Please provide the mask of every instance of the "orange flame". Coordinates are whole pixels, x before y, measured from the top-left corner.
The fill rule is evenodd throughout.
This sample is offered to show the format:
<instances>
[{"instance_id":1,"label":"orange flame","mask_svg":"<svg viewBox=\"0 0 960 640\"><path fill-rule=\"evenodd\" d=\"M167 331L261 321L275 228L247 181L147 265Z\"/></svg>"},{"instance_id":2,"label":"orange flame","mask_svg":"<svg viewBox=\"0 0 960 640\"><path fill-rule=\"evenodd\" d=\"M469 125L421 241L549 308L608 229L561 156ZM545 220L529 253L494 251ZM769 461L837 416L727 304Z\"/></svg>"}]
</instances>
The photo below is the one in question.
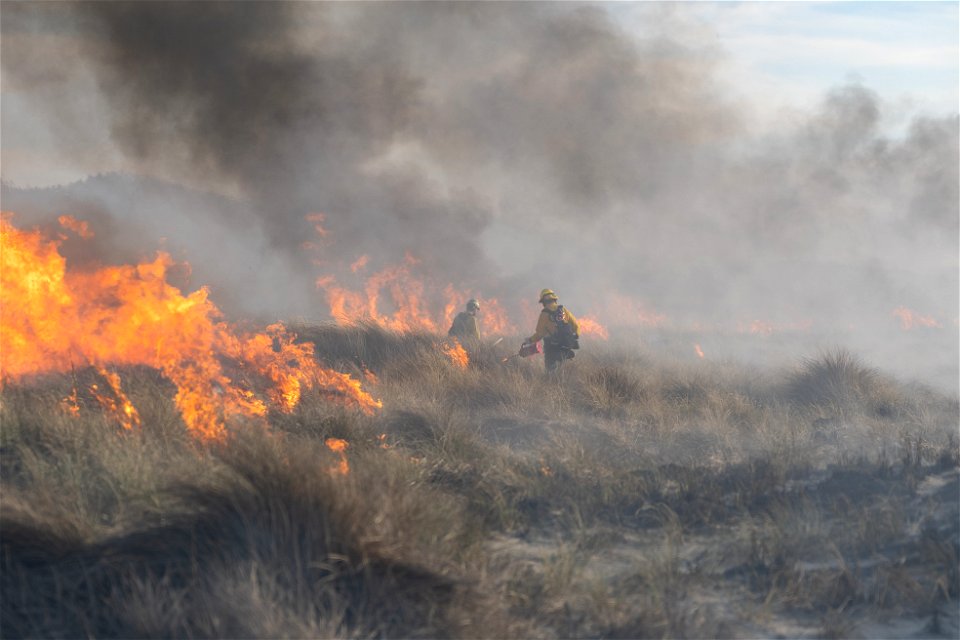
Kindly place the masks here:
<instances>
[{"instance_id":1,"label":"orange flame","mask_svg":"<svg viewBox=\"0 0 960 640\"><path fill-rule=\"evenodd\" d=\"M129 430L140 426L141 422L138 412L122 390L120 375L97 366L97 371L106 381L110 389L112 397L101 393L97 384L92 384L90 388L98 402L105 411L117 419L123 428Z\"/></svg>"},{"instance_id":2,"label":"orange flame","mask_svg":"<svg viewBox=\"0 0 960 640\"><path fill-rule=\"evenodd\" d=\"M448 284L444 290L445 301L442 319L442 327L450 327L457 313L464 309L467 301L471 297L477 298L480 305L479 318L482 334L487 335L508 335L516 333L516 327L511 321L507 313L497 298L484 298L467 294L457 294L452 285Z\"/></svg>"},{"instance_id":3,"label":"orange flame","mask_svg":"<svg viewBox=\"0 0 960 640\"><path fill-rule=\"evenodd\" d=\"M454 365L461 369L466 369L469 363L469 357L466 351L457 339L454 338L450 340L449 344L444 344L442 348L443 352L448 356Z\"/></svg>"},{"instance_id":4,"label":"orange flame","mask_svg":"<svg viewBox=\"0 0 960 640\"><path fill-rule=\"evenodd\" d=\"M76 386L73 386L71 394L61 400L61 407L65 413L75 418L79 416L80 410L78 392Z\"/></svg>"},{"instance_id":5,"label":"orange flame","mask_svg":"<svg viewBox=\"0 0 960 640\"><path fill-rule=\"evenodd\" d=\"M350 265L350 270L354 273L356 273L363 269L367 264L369 260L369 256L363 255Z\"/></svg>"},{"instance_id":6,"label":"orange flame","mask_svg":"<svg viewBox=\"0 0 960 640\"><path fill-rule=\"evenodd\" d=\"M436 332L438 327L422 307L424 286L410 274L409 266L414 263L412 257L408 257L406 264L386 268L369 277L365 284L363 294L338 286L334 278L330 276L319 278L316 284L325 291L332 317L339 323L348 325L361 321L371 321L388 329L401 332L417 330ZM386 290L393 313L381 311L381 295Z\"/></svg>"},{"instance_id":7,"label":"orange flame","mask_svg":"<svg viewBox=\"0 0 960 640\"><path fill-rule=\"evenodd\" d=\"M606 328L598 321L590 317L583 317L578 320L581 334L586 335L592 335L605 340L609 340L609 334Z\"/></svg>"},{"instance_id":8,"label":"orange flame","mask_svg":"<svg viewBox=\"0 0 960 640\"><path fill-rule=\"evenodd\" d=\"M94 233L89 228L87 221L80 221L68 215L62 215L57 219L61 226L72 231L77 234L80 238L87 239L94 237Z\"/></svg>"},{"instance_id":9,"label":"orange flame","mask_svg":"<svg viewBox=\"0 0 960 640\"><path fill-rule=\"evenodd\" d=\"M736 329L740 333L747 333L767 337L771 336L775 333L786 332L805 332L810 330L813 324L812 320L806 320L797 322L779 323L775 323L763 320L755 320L748 323L739 322Z\"/></svg>"},{"instance_id":10,"label":"orange flame","mask_svg":"<svg viewBox=\"0 0 960 640\"><path fill-rule=\"evenodd\" d=\"M174 400L188 428L202 439L222 439L226 423L235 418L265 416L268 406L248 386L235 383L223 368L226 362L239 369L245 382L251 374L269 382L268 399L281 410L288 411L296 405L304 387L314 387L368 413L381 406L349 376L322 368L314 359L313 344L294 344L294 337L280 324L269 326L265 334L238 333L226 324L203 288L186 296L164 280L173 260L161 251L152 262L103 268L88 272L69 271L56 241L46 240L39 231L19 231L5 216L0 219L0 276L0 350L3 354L0 382L48 372L69 370L74 362L121 365L144 365L157 368L178 387Z\"/></svg>"},{"instance_id":11,"label":"orange flame","mask_svg":"<svg viewBox=\"0 0 960 640\"><path fill-rule=\"evenodd\" d=\"M891 316L899 318L903 331L908 331L918 327L933 328L942 328L942 324L932 317L921 315L903 306L901 306L893 310Z\"/></svg>"},{"instance_id":12,"label":"orange flame","mask_svg":"<svg viewBox=\"0 0 960 640\"><path fill-rule=\"evenodd\" d=\"M363 365L362 370L363 376L367 383L371 385L375 385L379 384L379 380L375 373L373 373L370 369Z\"/></svg>"},{"instance_id":13,"label":"orange flame","mask_svg":"<svg viewBox=\"0 0 960 640\"><path fill-rule=\"evenodd\" d=\"M704 359L705 355L700 345L695 343L694 348L694 349L699 358Z\"/></svg>"},{"instance_id":14,"label":"orange flame","mask_svg":"<svg viewBox=\"0 0 960 640\"><path fill-rule=\"evenodd\" d=\"M326 218L326 214L317 212L317 213L308 214L305 218L308 222L312 223L315 233L322 238L328 236L328 231L322 226Z\"/></svg>"},{"instance_id":15,"label":"orange flame","mask_svg":"<svg viewBox=\"0 0 960 640\"><path fill-rule=\"evenodd\" d=\"M349 474L349 464L347 460L345 451L349 445L347 441L337 438L327 438L325 442L326 446L332 451L339 454L340 459L336 467L331 468L331 472L336 474L343 475Z\"/></svg>"},{"instance_id":16,"label":"orange flame","mask_svg":"<svg viewBox=\"0 0 960 640\"><path fill-rule=\"evenodd\" d=\"M458 311L464 307L467 297L456 293L451 283L442 288L416 276L412 270L420 261L409 253L402 264L386 267L367 277L359 291L340 285L334 276L320 276L315 285L324 292L331 316L338 324L351 325L361 322L372 322L386 329L398 332L422 331L434 333L445 332ZM514 332L514 328L497 299L481 300L481 325L484 333L496 335ZM368 256L362 256L349 267L356 274L368 264Z\"/></svg>"}]
</instances>

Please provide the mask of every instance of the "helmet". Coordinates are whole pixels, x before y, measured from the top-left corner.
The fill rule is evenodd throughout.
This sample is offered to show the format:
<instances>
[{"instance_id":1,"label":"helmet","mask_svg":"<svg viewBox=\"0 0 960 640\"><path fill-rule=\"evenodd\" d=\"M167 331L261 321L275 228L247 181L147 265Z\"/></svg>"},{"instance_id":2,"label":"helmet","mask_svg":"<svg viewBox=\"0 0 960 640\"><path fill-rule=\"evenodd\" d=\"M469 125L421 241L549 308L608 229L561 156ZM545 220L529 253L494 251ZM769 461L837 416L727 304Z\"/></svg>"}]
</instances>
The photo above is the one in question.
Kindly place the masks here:
<instances>
[{"instance_id":1,"label":"helmet","mask_svg":"<svg viewBox=\"0 0 960 640\"><path fill-rule=\"evenodd\" d=\"M557 296L552 290L548 289L543 289L540 293L539 303L543 303L546 300L557 300Z\"/></svg>"},{"instance_id":2,"label":"helmet","mask_svg":"<svg viewBox=\"0 0 960 640\"><path fill-rule=\"evenodd\" d=\"M466 308L468 311L473 310L480 310L480 305L477 299L470 299L466 304Z\"/></svg>"}]
</instances>

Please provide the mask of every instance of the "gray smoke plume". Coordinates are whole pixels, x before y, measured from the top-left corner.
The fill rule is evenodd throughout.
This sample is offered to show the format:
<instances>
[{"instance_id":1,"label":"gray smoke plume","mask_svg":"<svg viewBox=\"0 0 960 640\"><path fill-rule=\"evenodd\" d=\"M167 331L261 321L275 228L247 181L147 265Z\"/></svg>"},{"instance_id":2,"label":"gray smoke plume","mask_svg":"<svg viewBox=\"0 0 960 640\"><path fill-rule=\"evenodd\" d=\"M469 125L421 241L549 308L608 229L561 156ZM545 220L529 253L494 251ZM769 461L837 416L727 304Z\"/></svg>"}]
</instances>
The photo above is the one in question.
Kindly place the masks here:
<instances>
[{"instance_id":1,"label":"gray smoke plume","mask_svg":"<svg viewBox=\"0 0 960 640\"><path fill-rule=\"evenodd\" d=\"M777 131L757 131L732 92L718 80L725 53L709 41L690 36L681 5L649 5L650 26L641 33L626 33L602 5L563 3L164 3L3 4L3 82L36 99L71 153L80 153L89 132L65 133L86 115L94 132L106 128L128 162L142 172L231 196L215 205L176 204L174 199L133 204L140 228L187 248L218 246L214 255L187 256L237 310L312 315L324 305L312 282L317 274L369 254L372 269L416 255L423 273L488 295L532 299L542 286L554 287L577 310L602 309L616 293L625 294L672 318L704 321L814 321L822 326L896 322L889 315L900 304L939 317L954 334L958 303L958 115L922 116L897 138L884 132L886 105L870 88L854 82L827 90L817 111L786 118ZM80 105L55 98L83 73L95 79L97 91ZM318 239L305 215L322 211L328 236ZM304 250L305 239L320 246L316 253Z\"/></svg>"}]
</instances>

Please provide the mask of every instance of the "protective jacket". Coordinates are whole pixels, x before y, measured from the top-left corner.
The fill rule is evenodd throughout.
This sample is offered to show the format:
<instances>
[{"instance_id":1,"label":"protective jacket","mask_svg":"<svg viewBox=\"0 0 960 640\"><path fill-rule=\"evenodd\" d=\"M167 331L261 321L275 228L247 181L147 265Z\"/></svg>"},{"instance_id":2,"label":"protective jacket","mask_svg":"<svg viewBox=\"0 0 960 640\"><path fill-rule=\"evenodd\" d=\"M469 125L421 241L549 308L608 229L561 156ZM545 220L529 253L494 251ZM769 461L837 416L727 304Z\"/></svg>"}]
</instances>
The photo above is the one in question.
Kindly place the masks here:
<instances>
[{"instance_id":1,"label":"protective jacket","mask_svg":"<svg viewBox=\"0 0 960 640\"><path fill-rule=\"evenodd\" d=\"M455 318L448 332L449 337L463 338L480 340L479 324L475 316L464 311L459 313Z\"/></svg>"},{"instance_id":2,"label":"protective jacket","mask_svg":"<svg viewBox=\"0 0 960 640\"><path fill-rule=\"evenodd\" d=\"M534 342L544 339L545 344L561 341L566 337L564 334L570 335L575 339L579 337L579 323L573 315L560 304L554 312L544 308L540 314L535 332L527 341ZM557 346L568 346L561 344Z\"/></svg>"}]
</instances>

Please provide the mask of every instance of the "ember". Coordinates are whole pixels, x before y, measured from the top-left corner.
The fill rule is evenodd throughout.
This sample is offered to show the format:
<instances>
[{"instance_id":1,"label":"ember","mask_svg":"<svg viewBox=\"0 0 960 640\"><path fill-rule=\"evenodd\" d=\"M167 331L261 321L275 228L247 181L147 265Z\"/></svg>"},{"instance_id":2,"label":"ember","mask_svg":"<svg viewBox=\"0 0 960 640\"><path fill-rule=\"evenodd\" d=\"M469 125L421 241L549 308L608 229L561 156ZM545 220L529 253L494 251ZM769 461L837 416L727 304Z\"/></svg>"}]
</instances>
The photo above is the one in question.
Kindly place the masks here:
<instances>
[{"instance_id":1,"label":"ember","mask_svg":"<svg viewBox=\"0 0 960 640\"><path fill-rule=\"evenodd\" d=\"M347 441L337 438L327 438L325 442L326 446L332 451L339 454L340 459L336 467L331 468L331 472L336 474L343 475L349 474L349 464L347 460L345 452L349 444Z\"/></svg>"}]
</instances>

